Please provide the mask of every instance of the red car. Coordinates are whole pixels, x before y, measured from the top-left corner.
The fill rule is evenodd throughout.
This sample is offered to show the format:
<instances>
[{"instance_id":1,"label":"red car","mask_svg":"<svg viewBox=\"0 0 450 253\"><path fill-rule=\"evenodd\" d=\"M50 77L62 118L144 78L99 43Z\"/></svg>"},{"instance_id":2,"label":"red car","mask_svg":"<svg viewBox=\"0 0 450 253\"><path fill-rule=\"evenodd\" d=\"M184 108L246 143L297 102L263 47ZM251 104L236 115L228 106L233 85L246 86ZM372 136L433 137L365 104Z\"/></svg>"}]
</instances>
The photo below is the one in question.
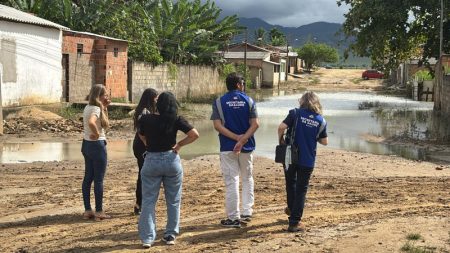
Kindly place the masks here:
<instances>
[{"instance_id":1,"label":"red car","mask_svg":"<svg viewBox=\"0 0 450 253\"><path fill-rule=\"evenodd\" d=\"M375 70L367 70L362 73L362 78L366 80L371 79L369 78L373 78L382 79L384 76L384 74L379 71Z\"/></svg>"}]
</instances>

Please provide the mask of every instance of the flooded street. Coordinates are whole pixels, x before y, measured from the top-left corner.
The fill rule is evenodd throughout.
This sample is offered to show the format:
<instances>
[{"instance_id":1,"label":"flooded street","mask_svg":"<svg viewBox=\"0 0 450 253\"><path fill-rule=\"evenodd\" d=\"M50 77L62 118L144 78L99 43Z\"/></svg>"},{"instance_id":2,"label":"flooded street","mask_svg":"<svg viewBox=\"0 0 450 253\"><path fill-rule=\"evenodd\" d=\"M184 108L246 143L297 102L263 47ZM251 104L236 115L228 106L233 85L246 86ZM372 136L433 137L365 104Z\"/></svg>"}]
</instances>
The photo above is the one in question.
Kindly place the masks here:
<instances>
[{"instance_id":1,"label":"flooded street","mask_svg":"<svg viewBox=\"0 0 450 253\"><path fill-rule=\"evenodd\" d=\"M433 104L428 102L420 102L398 97L379 95L374 93L352 92L320 92L319 94L324 110L324 115L328 123L329 147L366 153L389 155L398 155L409 159L420 160L430 160L429 154L423 149L409 145L408 146L391 144L387 144L381 141L393 138L405 138L413 140L421 140L441 138L442 134L448 136L447 125L439 119L434 117L432 112ZM40 142L33 143L3 143L0 155L0 162L5 163L29 162L38 161L70 161L83 159L80 150L81 142L56 143ZM268 97L257 103L260 120L260 127L256 134L257 148L256 155L272 158L274 148L277 143L277 127L291 109L298 105L298 99L302 94ZM202 155L219 153L217 133L208 119L194 123L201 135L198 141L182 151L181 156L185 159L190 159ZM109 159L120 159L132 157L132 140L110 140L107 144ZM436 127L436 123L444 125L444 127ZM255 97L263 96L259 94Z\"/></svg>"}]
</instances>

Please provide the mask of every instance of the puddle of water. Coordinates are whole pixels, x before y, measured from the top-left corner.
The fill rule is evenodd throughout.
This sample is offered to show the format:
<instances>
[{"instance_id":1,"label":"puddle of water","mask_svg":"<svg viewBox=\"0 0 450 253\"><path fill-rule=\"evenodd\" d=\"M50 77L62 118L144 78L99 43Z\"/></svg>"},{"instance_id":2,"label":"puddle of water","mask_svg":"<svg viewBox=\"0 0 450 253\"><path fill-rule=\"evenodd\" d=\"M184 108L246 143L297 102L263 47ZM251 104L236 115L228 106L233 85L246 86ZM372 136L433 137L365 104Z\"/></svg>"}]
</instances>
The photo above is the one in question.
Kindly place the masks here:
<instances>
[{"instance_id":1,"label":"puddle of water","mask_svg":"<svg viewBox=\"0 0 450 253\"><path fill-rule=\"evenodd\" d=\"M369 142L362 136L372 136L388 138L400 136L420 140L431 138L448 138L450 134L448 121L444 121L432 113L433 103L412 101L404 98L377 95L372 93L350 92L340 92L336 93L318 93L324 108L324 115L328 122L329 143L330 147L353 151L377 154L396 155L411 159L425 160L431 158L424 150L413 147L406 147ZM277 128L290 109L298 106L298 99L302 94L273 97L264 93L259 96L262 101L257 103L260 120L260 127L256 133L257 155L273 158L274 154L274 148L277 143ZM83 160L80 150L82 142L72 143L8 143L0 144L0 162L5 163L41 161ZM199 140L181 150L181 157L187 159L206 154L215 154L219 153L217 132L213 128L212 123L208 120L193 123L200 133ZM132 158L132 141L108 141L108 159ZM379 105L379 109L358 110L359 105L366 102Z\"/></svg>"}]
</instances>

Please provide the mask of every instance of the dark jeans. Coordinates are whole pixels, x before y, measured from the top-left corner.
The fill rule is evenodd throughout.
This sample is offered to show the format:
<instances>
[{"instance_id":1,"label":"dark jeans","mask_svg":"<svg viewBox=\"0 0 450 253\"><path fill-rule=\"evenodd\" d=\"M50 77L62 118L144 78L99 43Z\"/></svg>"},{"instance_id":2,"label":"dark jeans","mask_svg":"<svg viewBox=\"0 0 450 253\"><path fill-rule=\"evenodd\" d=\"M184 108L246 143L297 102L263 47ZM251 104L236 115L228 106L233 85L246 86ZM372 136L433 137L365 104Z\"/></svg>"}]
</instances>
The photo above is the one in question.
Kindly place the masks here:
<instances>
[{"instance_id":1,"label":"dark jeans","mask_svg":"<svg viewBox=\"0 0 450 253\"><path fill-rule=\"evenodd\" d=\"M291 212L289 219L289 224L294 225L298 224L301 220L303 213L306 198L306 194L308 189L310 177L313 171L313 168L306 167L300 166L290 166L288 170L285 173L286 186L287 200L288 207Z\"/></svg>"},{"instance_id":2,"label":"dark jeans","mask_svg":"<svg viewBox=\"0 0 450 253\"><path fill-rule=\"evenodd\" d=\"M138 167L139 173L138 171L138 176L136 188L136 204L140 207L142 207L142 188L141 171L143 166L144 160L143 155L146 150L144 143L140 140L139 135L138 137L137 133L133 141L133 153L137 160Z\"/></svg>"},{"instance_id":3,"label":"dark jeans","mask_svg":"<svg viewBox=\"0 0 450 253\"><path fill-rule=\"evenodd\" d=\"M92 182L94 182L95 208L97 212L102 212L103 188L103 182L107 164L106 140L93 141L89 141L83 140L81 150L84 157L85 163L85 174L82 185L82 189L84 205L86 211L92 210L90 203L90 193Z\"/></svg>"}]
</instances>

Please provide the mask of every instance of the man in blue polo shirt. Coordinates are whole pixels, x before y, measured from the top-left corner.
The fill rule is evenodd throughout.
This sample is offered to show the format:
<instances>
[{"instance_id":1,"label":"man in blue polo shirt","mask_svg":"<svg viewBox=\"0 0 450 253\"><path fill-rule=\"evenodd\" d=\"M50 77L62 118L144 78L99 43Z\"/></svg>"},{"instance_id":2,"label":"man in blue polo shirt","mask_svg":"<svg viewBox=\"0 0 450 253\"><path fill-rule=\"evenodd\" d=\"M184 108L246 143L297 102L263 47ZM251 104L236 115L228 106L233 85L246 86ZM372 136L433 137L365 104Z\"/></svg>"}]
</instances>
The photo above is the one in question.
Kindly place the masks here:
<instances>
[{"instance_id":1,"label":"man in blue polo shirt","mask_svg":"<svg viewBox=\"0 0 450 253\"><path fill-rule=\"evenodd\" d=\"M243 78L236 73L230 73L226 79L226 84L228 92L213 102L211 119L215 128L219 133L221 168L226 188L226 193L225 202L227 218L221 221L221 225L227 227L241 227L241 221L248 222L251 220L253 209L254 199L253 160L252 152L255 148L255 143L254 134L259 126L257 113L255 104L253 100L243 92L245 86ZM239 190L239 177L242 176L242 212L240 211Z\"/></svg>"}]
</instances>

